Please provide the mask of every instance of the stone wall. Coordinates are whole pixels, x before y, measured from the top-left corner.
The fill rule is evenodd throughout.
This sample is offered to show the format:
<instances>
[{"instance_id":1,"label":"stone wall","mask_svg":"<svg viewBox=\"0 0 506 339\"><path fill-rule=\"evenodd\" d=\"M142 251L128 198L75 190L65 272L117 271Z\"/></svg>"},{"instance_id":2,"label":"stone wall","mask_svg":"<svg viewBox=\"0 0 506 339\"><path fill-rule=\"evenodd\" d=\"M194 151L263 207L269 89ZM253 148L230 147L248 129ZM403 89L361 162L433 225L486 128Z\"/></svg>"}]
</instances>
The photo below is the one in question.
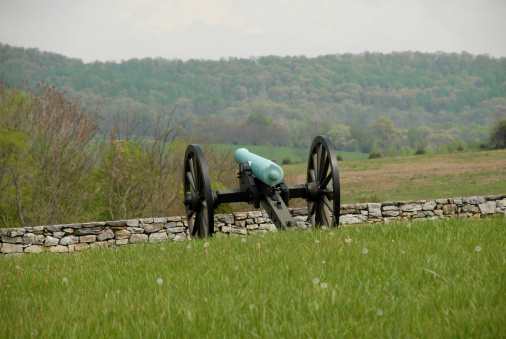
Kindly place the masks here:
<instances>
[{"instance_id":1,"label":"stone wall","mask_svg":"<svg viewBox=\"0 0 506 339\"><path fill-rule=\"evenodd\" d=\"M116 221L96 222L17 228L1 228L0 252L4 254L39 253L46 251L53 252L73 252L95 247L125 246L131 244L171 241L184 241L188 239L187 223L184 217L159 217ZM341 206L340 225L344 225L363 223L396 222L414 220L433 220L452 217L477 218L484 216L497 216L506 217L506 195L501 195L413 201L351 204ZM215 236L244 236L261 232L276 232L276 228L264 211L251 211L215 216ZM307 221L307 208L291 209L292 216L300 220L294 228L305 229L312 227Z\"/></svg>"}]
</instances>

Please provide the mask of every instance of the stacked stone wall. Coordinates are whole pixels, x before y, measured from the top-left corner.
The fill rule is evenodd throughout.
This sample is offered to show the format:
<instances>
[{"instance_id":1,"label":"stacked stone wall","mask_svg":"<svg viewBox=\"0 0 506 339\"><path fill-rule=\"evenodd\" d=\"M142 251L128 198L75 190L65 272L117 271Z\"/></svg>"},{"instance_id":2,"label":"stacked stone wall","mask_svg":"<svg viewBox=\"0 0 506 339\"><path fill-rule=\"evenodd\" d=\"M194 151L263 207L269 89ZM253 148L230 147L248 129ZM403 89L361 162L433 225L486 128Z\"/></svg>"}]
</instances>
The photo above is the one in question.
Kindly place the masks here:
<instances>
[{"instance_id":1,"label":"stacked stone wall","mask_svg":"<svg viewBox=\"0 0 506 339\"><path fill-rule=\"evenodd\" d=\"M189 239L186 218L177 216L173 217L147 218L115 221L82 223L16 228L0 228L0 253L8 255L26 253L57 252L68 252L79 251L90 248L105 248L113 246L125 246L130 244L149 243L168 241L184 241ZM479 218L483 216L495 216L506 217L506 195L500 195L413 201L349 204L341 206L340 224L343 226L362 223L398 222L414 220L435 220L445 218ZM263 232L277 232L276 228L264 211L253 211L251 212L240 212L215 216L215 236L243 236ZM307 221L307 208L290 209L294 218L299 220L293 228L306 229L313 227Z\"/></svg>"}]
</instances>

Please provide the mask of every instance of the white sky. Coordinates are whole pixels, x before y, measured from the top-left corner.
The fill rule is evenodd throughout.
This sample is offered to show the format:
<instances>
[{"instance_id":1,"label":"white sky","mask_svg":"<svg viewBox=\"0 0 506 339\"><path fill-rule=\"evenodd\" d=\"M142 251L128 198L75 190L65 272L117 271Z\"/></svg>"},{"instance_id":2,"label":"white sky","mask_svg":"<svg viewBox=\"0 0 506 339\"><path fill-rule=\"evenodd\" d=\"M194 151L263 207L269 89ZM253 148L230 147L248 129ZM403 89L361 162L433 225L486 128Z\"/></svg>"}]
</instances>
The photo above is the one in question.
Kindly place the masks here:
<instances>
[{"instance_id":1,"label":"white sky","mask_svg":"<svg viewBox=\"0 0 506 339\"><path fill-rule=\"evenodd\" d=\"M488 54L494 57L506 57L506 0L500 0L254 0L4 0L0 0L0 43L18 47L35 48L81 59L85 62L100 61L121 61L133 58L158 57L173 59L218 59L222 57L243 57L274 55L303 55L310 57L327 54L346 53L407 51L436 52L468 52L472 54Z\"/></svg>"}]
</instances>

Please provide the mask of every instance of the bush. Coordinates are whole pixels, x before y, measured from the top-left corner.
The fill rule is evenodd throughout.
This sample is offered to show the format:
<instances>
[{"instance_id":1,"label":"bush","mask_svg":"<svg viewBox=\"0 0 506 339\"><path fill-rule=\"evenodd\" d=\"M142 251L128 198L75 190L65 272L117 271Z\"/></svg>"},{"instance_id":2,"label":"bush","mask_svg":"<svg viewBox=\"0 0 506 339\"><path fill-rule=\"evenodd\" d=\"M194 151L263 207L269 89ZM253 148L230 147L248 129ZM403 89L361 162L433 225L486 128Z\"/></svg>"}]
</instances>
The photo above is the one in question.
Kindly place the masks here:
<instances>
[{"instance_id":1,"label":"bush","mask_svg":"<svg viewBox=\"0 0 506 339\"><path fill-rule=\"evenodd\" d=\"M292 164L292 160L288 157L284 157L282 161L282 165L287 165Z\"/></svg>"},{"instance_id":2,"label":"bush","mask_svg":"<svg viewBox=\"0 0 506 339\"><path fill-rule=\"evenodd\" d=\"M369 159L373 159L382 158L382 154L379 152L371 152L369 155Z\"/></svg>"},{"instance_id":3,"label":"bush","mask_svg":"<svg viewBox=\"0 0 506 339\"><path fill-rule=\"evenodd\" d=\"M426 154L426 151L423 147L419 146L416 151L415 154L416 155L421 155Z\"/></svg>"},{"instance_id":4,"label":"bush","mask_svg":"<svg viewBox=\"0 0 506 339\"><path fill-rule=\"evenodd\" d=\"M339 161L343 161L343 160L342 156L338 154L337 156L336 154L336 160Z\"/></svg>"}]
</instances>

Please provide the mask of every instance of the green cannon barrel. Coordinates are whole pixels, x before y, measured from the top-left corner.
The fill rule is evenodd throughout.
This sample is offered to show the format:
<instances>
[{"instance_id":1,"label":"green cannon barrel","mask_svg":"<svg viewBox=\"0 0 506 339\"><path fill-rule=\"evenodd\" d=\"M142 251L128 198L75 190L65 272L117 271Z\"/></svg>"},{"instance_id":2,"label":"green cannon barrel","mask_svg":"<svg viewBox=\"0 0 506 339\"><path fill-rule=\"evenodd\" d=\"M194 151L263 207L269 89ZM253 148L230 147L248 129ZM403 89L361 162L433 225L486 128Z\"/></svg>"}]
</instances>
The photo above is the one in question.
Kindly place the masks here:
<instances>
[{"instance_id":1,"label":"green cannon barrel","mask_svg":"<svg viewBox=\"0 0 506 339\"><path fill-rule=\"evenodd\" d=\"M249 165L254 175L264 183L271 186L274 186L280 183L283 179L283 171L281 167L275 163L270 160L266 159L248 151L248 150L244 148L240 148L235 151L234 156L235 161L240 164L247 162Z\"/></svg>"}]
</instances>

